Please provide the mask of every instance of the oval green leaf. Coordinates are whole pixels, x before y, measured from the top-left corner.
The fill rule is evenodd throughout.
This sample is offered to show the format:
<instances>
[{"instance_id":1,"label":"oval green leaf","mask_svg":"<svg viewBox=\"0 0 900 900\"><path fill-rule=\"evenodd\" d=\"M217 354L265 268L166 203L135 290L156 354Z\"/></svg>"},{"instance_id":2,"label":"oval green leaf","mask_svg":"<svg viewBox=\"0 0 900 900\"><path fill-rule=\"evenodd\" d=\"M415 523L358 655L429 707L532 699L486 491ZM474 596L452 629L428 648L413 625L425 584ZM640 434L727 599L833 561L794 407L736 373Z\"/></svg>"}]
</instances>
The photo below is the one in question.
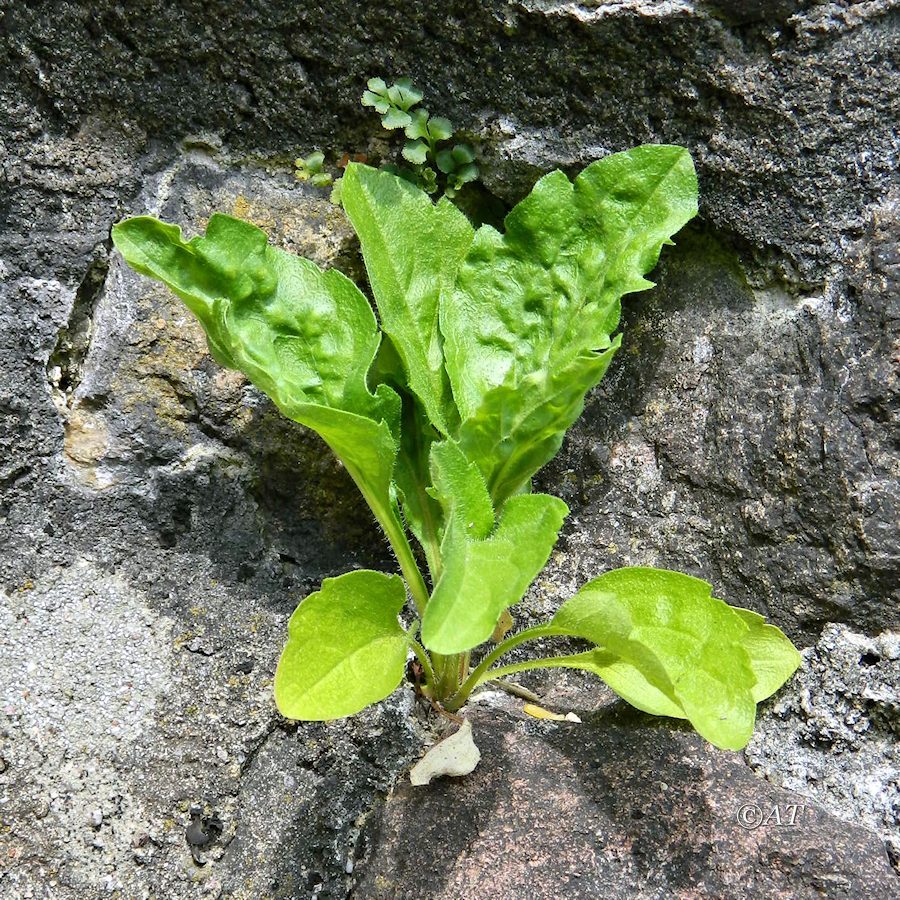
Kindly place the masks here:
<instances>
[{"instance_id":1,"label":"oval green leaf","mask_svg":"<svg viewBox=\"0 0 900 900\"><path fill-rule=\"evenodd\" d=\"M597 673L615 691L633 705L650 713L686 717L703 737L722 749L741 749L752 735L757 701L774 692L799 665L800 656L780 630L764 623L761 617L744 610L736 610L711 595L711 586L704 581L671 571L636 567L611 571L588 583L561 608L551 623L562 632L587 639L601 649L585 656L581 668Z\"/></svg>"},{"instance_id":2,"label":"oval green leaf","mask_svg":"<svg viewBox=\"0 0 900 900\"><path fill-rule=\"evenodd\" d=\"M279 661L275 678L275 698L279 711L288 718L312 721L329 720L352 715L390 695L400 683L404 675L407 653L407 637L397 618L406 600L403 580L367 569L324 580L321 590L311 595L298 606L289 621L289 638Z\"/></svg>"}]
</instances>

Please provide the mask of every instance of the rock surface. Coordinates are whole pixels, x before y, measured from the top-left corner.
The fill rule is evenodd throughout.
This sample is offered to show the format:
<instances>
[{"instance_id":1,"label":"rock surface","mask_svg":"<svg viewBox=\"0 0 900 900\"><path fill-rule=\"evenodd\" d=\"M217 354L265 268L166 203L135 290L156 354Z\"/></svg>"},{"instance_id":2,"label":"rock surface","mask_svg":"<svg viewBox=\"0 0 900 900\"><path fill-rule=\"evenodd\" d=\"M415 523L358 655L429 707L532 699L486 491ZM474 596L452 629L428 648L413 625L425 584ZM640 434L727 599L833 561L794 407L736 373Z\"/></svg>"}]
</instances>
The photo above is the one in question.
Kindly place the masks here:
<instances>
[{"instance_id":1,"label":"rock surface","mask_svg":"<svg viewBox=\"0 0 900 900\"><path fill-rule=\"evenodd\" d=\"M764 897L896 897L894 879L881 843L866 829L843 823L797 795L754 778L737 755L713 751L696 735L640 722L638 714L595 716L584 724L536 722L480 708L473 714L475 735L484 755L480 767L464 778L438 783L426 790L402 783L388 800L374 831L375 852L358 887L358 896L372 898L451 900L482 895L486 884L498 900L559 898Z\"/></svg>"},{"instance_id":2,"label":"rock surface","mask_svg":"<svg viewBox=\"0 0 900 900\"><path fill-rule=\"evenodd\" d=\"M898 622L898 286L897 97L898 4L892 0L859 2L627 0L580 4L553 0L394 5L185 2L175 23L168 3L0 3L0 643L0 893L14 898L347 896L374 851L366 824L397 777L414 761L432 725L414 716L408 691L350 722L290 727L274 714L269 686L288 614L322 578L357 566L392 567L346 477L312 436L282 420L260 395L209 359L198 328L166 292L132 275L110 251L109 227L126 212L157 212L196 230L215 208L246 216L266 228L277 244L359 274L349 227L322 195L294 183L285 162L307 149L378 151L375 120L356 103L365 77L382 71L386 59L425 88L428 102L478 139L484 183L501 201L512 202L542 172L559 164L570 171L606 152L644 141L684 142L698 160L702 217L662 259L657 290L627 303L624 351L540 485L573 507L560 551L521 608L520 622L552 609L585 579L623 562L667 565L706 577L724 599L768 613L799 642L814 643L828 621L852 625L856 632L827 630L799 680L764 716L747 758L758 774L812 797L817 810L878 830L896 851L896 658L871 637ZM622 867L657 885L672 846L664 831L654 854L624 857ZM839 871L809 834L800 851L810 879ZM652 730L693 757L696 772L724 766L683 735ZM633 722L622 720L610 741L626 748Z\"/></svg>"},{"instance_id":3,"label":"rock surface","mask_svg":"<svg viewBox=\"0 0 900 900\"><path fill-rule=\"evenodd\" d=\"M834 625L827 627L817 645L805 651L803 667L781 693L766 705L756 732L744 755L753 770L768 780L812 799L827 809L881 833L895 868L900 868L900 670L900 637L895 631L871 639Z\"/></svg>"}]
</instances>

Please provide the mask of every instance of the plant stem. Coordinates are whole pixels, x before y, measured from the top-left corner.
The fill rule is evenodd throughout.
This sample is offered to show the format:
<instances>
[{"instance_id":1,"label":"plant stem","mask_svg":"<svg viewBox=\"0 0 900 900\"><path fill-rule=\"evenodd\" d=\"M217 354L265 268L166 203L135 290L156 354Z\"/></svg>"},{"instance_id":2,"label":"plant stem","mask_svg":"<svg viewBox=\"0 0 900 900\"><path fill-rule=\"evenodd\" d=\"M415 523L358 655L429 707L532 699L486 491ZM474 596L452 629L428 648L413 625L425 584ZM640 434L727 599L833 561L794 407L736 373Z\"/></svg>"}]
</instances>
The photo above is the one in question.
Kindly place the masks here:
<instances>
[{"instance_id":1,"label":"plant stem","mask_svg":"<svg viewBox=\"0 0 900 900\"><path fill-rule=\"evenodd\" d=\"M402 528L394 520L387 523L382 523L390 543L397 557L403 575L406 581L420 618L424 615L424 611L429 599L429 592L414 556L412 549Z\"/></svg>"},{"instance_id":2,"label":"plant stem","mask_svg":"<svg viewBox=\"0 0 900 900\"><path fill-rule=\"evenodd\" d=\"M507 638L496 646L479 664L469 675L456 692L444 705L453 712L458 709L465 703L472 691L485 677L490 667L498 658L526 641L566 633L551 624L534 626Z\"/></svg>"},{"instance_id":3,"label":"plant stem","mask_svg":"<svg viewBox=\"0 0 900 900\"><path fill-rule=\"evenodd\" d=\"M495 680L507 675L538 668L563 667L572 660L572 656L562 656L558 657L540 658L506 665L498 667L486 673L482 681Z\"/></svg>"},{"instance_id":4,"label":"plant stem","mask_svg":"<svg viewBox=\"0 0 900 900\"><path fill-rule=\"evenodd\" d=\"M434 671L436 675L435 690L435 698L443 703L445 699L454 696L460 685L460 678L461 654L455 654L445 655L433 654Z\"/></svg>"},{"instance_id":5,"label":"plant stem","mask_svg":"<svg viewBox=\"0 0 900 900\"><path fill-rule=\"evenodd\" d=\"M435 674L429 655L423 646L414 638L410 637L409 642L412 649L418 661L422 667L426 683L433 692L436 681Z\"/></svg>"},{"instance_id":6,"label":"plant stem","mask_svg":"<svg viewBox=\"0 0 900 900\"><path fill-rule=\"evenodd\" d=\"M367 489L362 479L353 477L363 496L382 528L396 556L414 602L420 619L423 615L429 598L429 592L408 540L404 529L391 508L385 509Z\"/></svg>"}]
</instances>

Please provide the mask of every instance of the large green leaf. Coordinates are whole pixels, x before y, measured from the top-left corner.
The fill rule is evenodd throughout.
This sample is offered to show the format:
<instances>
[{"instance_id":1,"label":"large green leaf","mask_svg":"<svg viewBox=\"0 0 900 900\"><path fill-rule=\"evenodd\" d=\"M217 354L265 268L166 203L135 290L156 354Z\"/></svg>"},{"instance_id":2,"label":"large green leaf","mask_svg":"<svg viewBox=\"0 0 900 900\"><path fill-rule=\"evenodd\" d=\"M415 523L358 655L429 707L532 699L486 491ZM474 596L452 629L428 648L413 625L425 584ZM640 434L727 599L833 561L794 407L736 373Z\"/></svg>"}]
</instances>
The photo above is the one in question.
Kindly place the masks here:
<instances>
[{"instance_id":1,"label":"large green leaf","mask_svg":"<svg viewBox=\"0 0 900 900\"><path fill-rule=\"evenodd\" d=\"M588 166L572 183L561 171L544 176L506 218L504 235L485 225L479 229L458 272L454 287L441 303L440 315L448 373L462 422L458 437L467 455L476 460L499 506L557 451L564 431L581 412L585 392L600 380L617 346L611 337L619 322L621 296L653 286L643 276L656 264L661 248L697 211L697 181L689 153L682 147L648 145L610 156Z\"/></svg>"},{"instance_id":2,"label":"large green leaf","mask_svg":"<svg viewBox=\"0 0 900 900\"><path fill-rule=\"evenodd\" d=\"M459 423L444 365L439 318L440 299L455 277L456 271L471 242L474 231L465 216L445 197L435 205L425 193L398 176L351 162L342 181L342 203L360 239L362 251L383 328L402 358L410 389L422 403L433 426L446 435Z\"/></svg>"},{"instance_id":3,"label":"large green leaf","mask_svg":"<svg viewBox=\"0 0 900 900\"><path fill-rule=\"evenodd\" d=\"M443 569L423 617L422 640L428 648L440 654L462 653L490 638L501 612L519 601L549 557L568 509L560 499L542 494L516 496L508 501L495 527L493 511L488 493L478 468L466 460L458 447L448 441L432 447L432 471L436 494L444 509L446 526L441 545Z\"/></svg>"},{"instance_id":4,"label":"large green leaf","mask_svg":"<svg viewBox=\"0 0 900 900\"><path fill-rule=\"evenodd\" d=\"M408 644L406 634L396 618L407 599L403 582L399 577L361 569L323 582L321 590L311 595L298 606L289 621L289 638L280 658L275 677L275 699L280 712L288 718L307 720L328 720L351 715L391 694L401 682L405 671Z\"/></svg>"},{"instance_id":5,"label":"large green leaf","mask_svg":"<svg viewBox=\"0 0 900 900\"><path fill-rule=\"evenodd\" d=\"M616 336L609 348L603 352L580 355L562 370L538 371L519 380L511 370L505 382L487 392L478 411L463 423L459 436L460 445L468 458L479 461L485 472L491 496L498 505L527 485L532 475L558 453L567 430L582 413L586 392L601 380L621 342L621 336Z\"/></svg>"},{"instance_id":6,"label":"large green leaf","mask_svg":"<svg viewBox=\"0 0 900 900\"><path fill-rule=\"evenodd\" d=\"M164 282L181 298L204 326L212 354L221 364L243 371L255 385L269 395L286 416L317 431L344 463L388 534L403 534L390 495L400 411L399 397L385 384L372 394L366 377L381 340L372 308L357 287L337 270L324 271L310 261L269 246L265 232L250 224L218 213L210 219L206 234L184 242L180 228L149 217L135 217L113 227L113 242L133 269Z\"/></svg>"},{"instance_id":7,"label":"large green leaf","mask_svg":"<svg viewBox=\"0 0 900 900\"><path fill-rule=\"evenodd\" d=\"M780 629L775 626L766 623L764 617L752 611L736 607L730 607L744 622L748 630L742 637L742 645L749 655L756 682L753 687L754 699L759 702L774 694L787 680L799 666L802 660L796 649Z\"/></svg>"},{"instance_id":8,"label":"large green leaf","mask_svg":"<svg viewBox=\"0 0 900 900\"><path fill-rule=\"evenodd\" d=\"M646 712L688 718L701 735L720 748L739 749L746 745L752 733L757 701L773 693L799 665L799 654L779 629L762 624L762 618L743 610L736 610L712 596L708 583L676 572L636 567L612 571L590 582L561 607L551 623L559 632L587 639L600 647L598 651L560 661L561 665L574 665L573 660L583 659L582 667L599 675L622 697Z\"/></svg>"}]
</instances>

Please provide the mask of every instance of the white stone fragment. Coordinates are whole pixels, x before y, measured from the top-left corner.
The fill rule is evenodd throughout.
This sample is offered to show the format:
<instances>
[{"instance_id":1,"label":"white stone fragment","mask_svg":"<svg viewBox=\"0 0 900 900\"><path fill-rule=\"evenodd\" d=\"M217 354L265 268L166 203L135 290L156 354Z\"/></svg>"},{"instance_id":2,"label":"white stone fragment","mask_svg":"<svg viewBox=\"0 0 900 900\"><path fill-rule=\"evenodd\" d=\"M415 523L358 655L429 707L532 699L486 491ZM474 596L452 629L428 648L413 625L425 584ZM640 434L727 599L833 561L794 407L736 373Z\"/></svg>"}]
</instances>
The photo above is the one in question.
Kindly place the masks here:
<instances>
[{"instance_id":1,"label":"white stone fragment","mask_svg":"<svg viewBox=\"0 0 900 900\"><path fill-rule=\"evenodd\" d=\"M465 719L458 731L433 746L410 772L410 780L413 786L428 785L434 778L444 775L458 777L471 773L480 760L481 754L473 740L471 723Z\"/></svg>"}]
</instances>

